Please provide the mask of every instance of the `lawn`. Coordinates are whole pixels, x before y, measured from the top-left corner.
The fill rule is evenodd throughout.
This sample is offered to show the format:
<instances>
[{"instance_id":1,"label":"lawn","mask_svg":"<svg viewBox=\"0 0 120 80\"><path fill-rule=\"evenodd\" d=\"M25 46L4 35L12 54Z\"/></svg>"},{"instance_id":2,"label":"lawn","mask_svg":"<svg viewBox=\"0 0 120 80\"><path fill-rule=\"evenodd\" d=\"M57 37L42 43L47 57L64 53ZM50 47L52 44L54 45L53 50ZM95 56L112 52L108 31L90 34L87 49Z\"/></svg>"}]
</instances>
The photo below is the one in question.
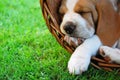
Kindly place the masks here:
<instances>
[{"instance_id":1,"label":"lawn","mask_svg":"<svg viewBox=\"0 0 120 80\"><path fill-rule=\"evenodd\" d=\"M39 0L0 0L0 80L120 80L120 75L116 74L118 73L114 71L113 72L109 72L102 70L98 70L92 66L89 67L89 70L81 75L77 76L71 75L68 72L67 67L67 63L70 57L70 54L63 48L62 48L48 30L42 15L39 3Z\"/></svg>"}]
</instances>

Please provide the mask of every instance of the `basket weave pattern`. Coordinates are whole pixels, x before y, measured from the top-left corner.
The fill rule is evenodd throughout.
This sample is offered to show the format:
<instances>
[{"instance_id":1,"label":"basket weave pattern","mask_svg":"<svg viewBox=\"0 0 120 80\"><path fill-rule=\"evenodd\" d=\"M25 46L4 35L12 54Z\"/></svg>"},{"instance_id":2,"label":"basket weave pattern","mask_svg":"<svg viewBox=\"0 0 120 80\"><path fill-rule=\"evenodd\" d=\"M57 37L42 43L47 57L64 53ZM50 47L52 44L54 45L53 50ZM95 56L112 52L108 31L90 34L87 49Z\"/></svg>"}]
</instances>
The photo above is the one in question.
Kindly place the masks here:
<instances>
[{"instance_id":1,"label":"basket weave pattern","mask_svg":"<svg viewBox=\"0 0 120 80\"><path fill-rule=\"evenodd\" d=\"M68 52L72 53L75 49L75 47L71 46L68 45L64 40L64 36L61 32L59 26L59 25L61 21L60 16L58 12L59 7L61 2L61 0L40 0L40 4L42 9L42 12L48 28L49 30L59 43L59 44L65 48ZM102 57L102 56L99 55L95 57L92 57L91 64L95 67L99 69L104 69L110 71L114 70L112 69L116 69L119 70L120 69L120 65L111 63L108 63L107 59Z\"/></svg>"}]
</instances>

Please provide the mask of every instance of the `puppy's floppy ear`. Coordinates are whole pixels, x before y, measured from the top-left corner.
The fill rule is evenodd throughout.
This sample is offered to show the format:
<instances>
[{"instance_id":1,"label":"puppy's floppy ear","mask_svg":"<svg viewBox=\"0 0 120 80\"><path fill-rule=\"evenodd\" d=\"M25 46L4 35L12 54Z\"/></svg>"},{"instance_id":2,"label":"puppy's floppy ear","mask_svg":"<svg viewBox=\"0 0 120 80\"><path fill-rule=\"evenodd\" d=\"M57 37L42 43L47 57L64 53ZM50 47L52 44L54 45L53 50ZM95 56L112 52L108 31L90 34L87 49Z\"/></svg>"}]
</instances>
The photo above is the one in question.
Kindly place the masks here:
<instances>
[{"instance_id":1,"label":"puppy's floppy ear","mask_svg":"<svg viewBox=\"0 0 120 80\"><path fill-rule=\"evenodd\" d=\"M97 7L99 17L98 22L97 30L97 34L101 40L104 45L113 46L115 42L119 39L120 35L120 16L114 9L112 3L108 0L99 0L99 2L98 2L96 7Z\"/></svg>"}]
</instances>

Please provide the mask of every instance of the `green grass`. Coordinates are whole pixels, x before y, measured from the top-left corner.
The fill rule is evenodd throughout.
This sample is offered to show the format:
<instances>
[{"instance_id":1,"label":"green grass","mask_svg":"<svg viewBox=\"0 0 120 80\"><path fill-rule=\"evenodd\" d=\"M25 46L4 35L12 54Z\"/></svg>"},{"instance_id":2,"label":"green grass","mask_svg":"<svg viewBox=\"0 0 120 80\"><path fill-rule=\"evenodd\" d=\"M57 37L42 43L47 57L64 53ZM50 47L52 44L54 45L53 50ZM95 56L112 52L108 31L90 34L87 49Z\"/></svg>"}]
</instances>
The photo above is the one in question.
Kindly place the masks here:
<instances>
[{"instance_id":1,"label":"green grass","mask_svg":"<svg viewBox=\"0 0 120 80\"><path fill-rule=\"evenodd\" d=\"M41 13L39 2L39 0L0 0L0 80L120 80L120 78L118 74L114 71L115 72L107 72L102 70L98 70L91 66L90 66L89 70L81 75L77 76L71 75L68 72L67 67L67 63L69 59L70 55L67 51L59 45L55 39L50 33L47 28Z\"/></svg>"}]
</instances>

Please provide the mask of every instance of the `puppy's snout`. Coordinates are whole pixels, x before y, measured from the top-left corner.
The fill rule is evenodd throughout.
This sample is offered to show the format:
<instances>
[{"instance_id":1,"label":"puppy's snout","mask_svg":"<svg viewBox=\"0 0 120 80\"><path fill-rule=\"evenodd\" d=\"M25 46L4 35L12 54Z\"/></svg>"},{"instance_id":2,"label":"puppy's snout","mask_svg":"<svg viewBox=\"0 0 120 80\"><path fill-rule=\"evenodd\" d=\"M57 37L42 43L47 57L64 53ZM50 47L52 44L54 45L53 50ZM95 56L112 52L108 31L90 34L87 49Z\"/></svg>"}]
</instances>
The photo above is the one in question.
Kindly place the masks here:
<instances>
[{"instance_id":1,"label":"puppy's snout","mask_svg":"<svg viewBox=\"0 0 120 80\"><path fill-rule=\"evenodd\" d=\"M71 22L67 22L64 26L64 29L67 34L72 34L76 27L76 25L75 24Z\"/></svg>"}]
</instances>

